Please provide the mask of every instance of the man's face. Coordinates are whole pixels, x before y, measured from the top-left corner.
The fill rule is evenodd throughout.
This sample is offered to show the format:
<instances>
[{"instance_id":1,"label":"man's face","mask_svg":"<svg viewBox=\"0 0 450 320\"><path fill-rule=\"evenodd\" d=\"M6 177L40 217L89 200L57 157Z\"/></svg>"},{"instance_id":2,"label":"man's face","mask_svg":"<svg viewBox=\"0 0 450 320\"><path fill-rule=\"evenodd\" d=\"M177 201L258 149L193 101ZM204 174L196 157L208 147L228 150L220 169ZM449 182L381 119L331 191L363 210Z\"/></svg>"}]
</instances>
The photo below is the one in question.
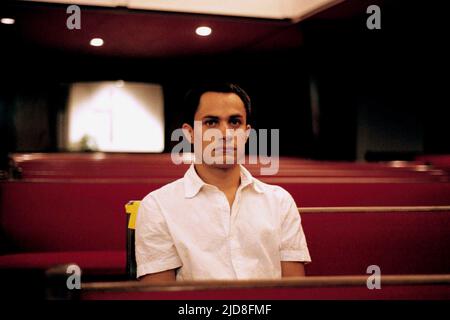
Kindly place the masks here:
<instances>
[{"instance_id":1,"label":"man's face","mask_svg":"<svg viewBox=\"0 0 450 320\"><path fill-rule=\"evenodd\" d=\"M247 139L246 130L251 129L247 122L246 112L244 104L240 97L234 93L205 92L201 97L194 120L198 125L194 126L193 131L191 126L185 124L183 127L188 129L190 133L192 141L196 141L201 142L201 149L203 157L202 161L217 167L228 167L238 162L245 154L245 144ZM213 161L207 161L211 156ZM196 150L196 158L198 154L198 150Z\"/></svg>"}]
</instances>

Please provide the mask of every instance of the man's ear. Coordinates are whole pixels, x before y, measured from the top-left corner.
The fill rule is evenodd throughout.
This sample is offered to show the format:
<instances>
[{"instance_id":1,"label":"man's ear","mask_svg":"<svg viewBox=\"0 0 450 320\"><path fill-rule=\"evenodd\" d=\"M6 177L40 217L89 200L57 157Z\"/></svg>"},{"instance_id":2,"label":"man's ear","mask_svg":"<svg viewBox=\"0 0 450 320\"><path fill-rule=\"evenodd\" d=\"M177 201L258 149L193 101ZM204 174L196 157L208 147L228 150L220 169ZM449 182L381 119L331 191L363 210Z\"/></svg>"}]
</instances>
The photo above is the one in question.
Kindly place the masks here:
<instances>
[{"instance_id":1,"label":"man's ear","mask_svg":"<svg viewBox=\"0 0 450 320\"><path fill-rule=\"evenodd\" d=\"M183 133L188 141L192 144L194 140L193 131L193 130L192 126L186 123L185 122L182 126L182 129Z\"/></svg>"},{"instance_id":2,"label":"man's ear","mask_svg":"<svg viewBox=\"0 0 450 320\"><path fill-rule=\"evenodd\" d=\"M246 134L246 141L245 139L246 143L248 139L250 134L251 127L248 123L246 126L245 136Z\"/></svg>"}]
</instances>

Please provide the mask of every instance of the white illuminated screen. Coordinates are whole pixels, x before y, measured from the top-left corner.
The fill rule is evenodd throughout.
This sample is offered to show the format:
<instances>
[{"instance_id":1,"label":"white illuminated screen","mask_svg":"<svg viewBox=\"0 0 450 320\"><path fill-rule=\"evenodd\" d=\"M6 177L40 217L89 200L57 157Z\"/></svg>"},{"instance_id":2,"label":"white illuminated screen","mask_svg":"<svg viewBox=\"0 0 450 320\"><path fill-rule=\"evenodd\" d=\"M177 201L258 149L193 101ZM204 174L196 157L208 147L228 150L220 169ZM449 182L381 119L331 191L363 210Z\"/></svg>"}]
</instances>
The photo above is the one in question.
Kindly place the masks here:
<instances>
[{"instance_id":1,"label":"white illuminated screen","mask_svg":"<svg viewBox=\"0 0 450 320\"><path fill-rule=\"evenodd\" d=\"M90 144L95 151L114 152L162 152L164 148L164 106L162 86L153 84L118 81L109 81L107 82L95 82L75 83L71 85L69 97L68 120L68 137L69 149L77 150L84 139L88 138Z\"/></svg>"}]
</instances>

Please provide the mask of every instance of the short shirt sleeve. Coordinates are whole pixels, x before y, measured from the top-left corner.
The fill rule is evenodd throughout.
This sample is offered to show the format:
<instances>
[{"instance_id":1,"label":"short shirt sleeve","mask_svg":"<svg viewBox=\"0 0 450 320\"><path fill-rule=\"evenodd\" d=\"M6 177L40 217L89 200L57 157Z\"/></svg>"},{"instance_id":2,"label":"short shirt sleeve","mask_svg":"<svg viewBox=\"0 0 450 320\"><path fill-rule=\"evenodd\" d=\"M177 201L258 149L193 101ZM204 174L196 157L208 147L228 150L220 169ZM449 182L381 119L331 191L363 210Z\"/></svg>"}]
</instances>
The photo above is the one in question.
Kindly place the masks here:
<instances>
[{"instance_id":1,"label":"short shirt sleeve","mask_svg":"<svg viewBox=\"0 0 450 320\"><path fill-rule=\"evenodd\" d=\"M281 245L280 249L281 261L297 261L307 263L311 262L309 251L307 245L306 239L301 222L301 218L295 201L289 193L286 190L283 198L282 209L283 207L281 229Z\"/></svg>"},{"instance_id":2,"label":"short shirt sleeve","mask_svg":"<svg viewBox=\"0 0 450 320\"><path fill-rule=\"evenodd\" d=\"M181 267L182 263L177 252L171 235L165 219L158 205L152 196L148 195L141 203L138 212L136 220L135 239L135 249L137 268L137 278L147 274L160 272Z\"/></svg>"}]
</instances>

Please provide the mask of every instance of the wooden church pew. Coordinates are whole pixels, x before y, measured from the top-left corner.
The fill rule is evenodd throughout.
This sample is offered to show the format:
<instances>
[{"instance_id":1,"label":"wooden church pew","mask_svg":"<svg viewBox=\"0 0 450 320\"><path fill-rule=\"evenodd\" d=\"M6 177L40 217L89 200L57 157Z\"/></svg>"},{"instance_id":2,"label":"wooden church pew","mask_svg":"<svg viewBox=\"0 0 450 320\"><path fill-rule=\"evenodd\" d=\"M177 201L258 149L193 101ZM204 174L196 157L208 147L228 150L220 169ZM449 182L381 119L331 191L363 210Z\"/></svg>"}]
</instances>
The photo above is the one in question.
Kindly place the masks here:
<instances>
[{"instance_id":1,"label":"wooden church pew","mask_svg":"<svg viewBox=\"0 0 450 320\"><path fill-rule=\"evenodd\" d=\"M150 285L138 282L111 282L83 283L81 289L72 295L72 299L89 300L100 300L104 299L113 300L194 300L198 299L207 300L293 300L306 299L329 300L405 300L450 299L450 275L381 275L380 289L368 289L367 284L368 276L351 276L341 277L337 276L296 278L276 280L218 281L197 281L170 283L165 283Z\"/></svg>"}]
</instances>

